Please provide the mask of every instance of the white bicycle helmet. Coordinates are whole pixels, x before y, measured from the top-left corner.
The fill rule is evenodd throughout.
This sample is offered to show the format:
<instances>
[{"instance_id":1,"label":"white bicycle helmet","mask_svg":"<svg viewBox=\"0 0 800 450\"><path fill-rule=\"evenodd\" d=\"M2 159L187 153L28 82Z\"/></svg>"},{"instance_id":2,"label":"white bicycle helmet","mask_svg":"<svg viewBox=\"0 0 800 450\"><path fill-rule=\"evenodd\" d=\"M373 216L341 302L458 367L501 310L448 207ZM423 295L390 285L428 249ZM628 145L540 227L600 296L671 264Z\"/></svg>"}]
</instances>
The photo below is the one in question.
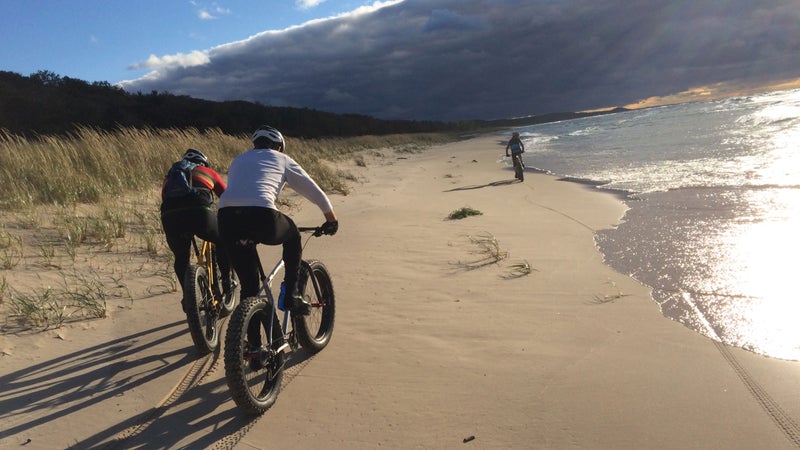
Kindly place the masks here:
<instances>
[{"instance_id":1,"label":"white bicycle helmet","mask_svg":"<svg viewBox=\"0 0 800 450\"><path fill-rule=\"evenodd\" d=\"M252 138L253 143L255 144L257 140L264 139L268 140L272 145L268 148L276 149L280 145L281 151L285 151L286 145L283 137L281 133L276 129L270 126L265 125L260 127L253 133Z\"/></svg>"},{"instance_id":2,"label":"white bicycle helmet","mask_svg":"<svg viewBox=\"0 0 800 450\"><path fill-rule=\"evenodd\" d=\"M207 166L205 167L210 167L209 161L207 157L199 150L193 148L189 148L184 154L183 159L190 161L197 164Z\"/></svg>"}]
</instances>

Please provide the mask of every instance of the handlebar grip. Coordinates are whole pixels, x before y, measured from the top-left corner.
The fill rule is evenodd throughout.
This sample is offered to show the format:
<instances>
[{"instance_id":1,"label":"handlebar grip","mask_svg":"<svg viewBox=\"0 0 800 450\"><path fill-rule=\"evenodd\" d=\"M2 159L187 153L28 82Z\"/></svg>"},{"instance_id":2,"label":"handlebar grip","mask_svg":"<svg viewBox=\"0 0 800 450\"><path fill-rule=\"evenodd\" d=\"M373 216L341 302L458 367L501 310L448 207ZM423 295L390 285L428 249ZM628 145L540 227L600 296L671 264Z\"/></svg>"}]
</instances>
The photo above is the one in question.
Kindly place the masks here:
<instances>
[{"instance_id":1,"label":"handlebar grip","mask_svg":"<svg viewBox=\"0 0 800 450\"><path fill-rule=\"evenodd\" d=\"M298 227L299 232L310 232L316 237L322 236L324 234L322 228L323 227Z\"/></svg>"}]
</instances>

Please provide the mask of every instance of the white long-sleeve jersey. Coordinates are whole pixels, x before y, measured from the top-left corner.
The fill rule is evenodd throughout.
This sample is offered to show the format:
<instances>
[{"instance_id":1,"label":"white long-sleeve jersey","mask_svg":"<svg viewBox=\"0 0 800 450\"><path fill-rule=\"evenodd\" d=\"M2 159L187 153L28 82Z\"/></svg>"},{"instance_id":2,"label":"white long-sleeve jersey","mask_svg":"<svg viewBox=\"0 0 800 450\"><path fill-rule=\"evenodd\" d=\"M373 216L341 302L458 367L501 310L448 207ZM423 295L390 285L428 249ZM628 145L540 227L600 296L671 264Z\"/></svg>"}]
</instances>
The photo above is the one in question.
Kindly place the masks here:
<instances>
[{"instance_id":1,"label":"white long-sleeve jersey","mask_svg":"<svg viewBox=\"0 0 800 450\"><path fill-rule=\"evenodd\" d=\"M329 199L325 193L297 162L287 155L278 151L266 149L251 149L237 156L232 162L228 173L227 188L220 198L218 208L238 206L253 206L277 209L275 202L284 185L288 183L291 188L316 205L325 213L330 213L333 209Z\"/></svg>"}]
</instances>

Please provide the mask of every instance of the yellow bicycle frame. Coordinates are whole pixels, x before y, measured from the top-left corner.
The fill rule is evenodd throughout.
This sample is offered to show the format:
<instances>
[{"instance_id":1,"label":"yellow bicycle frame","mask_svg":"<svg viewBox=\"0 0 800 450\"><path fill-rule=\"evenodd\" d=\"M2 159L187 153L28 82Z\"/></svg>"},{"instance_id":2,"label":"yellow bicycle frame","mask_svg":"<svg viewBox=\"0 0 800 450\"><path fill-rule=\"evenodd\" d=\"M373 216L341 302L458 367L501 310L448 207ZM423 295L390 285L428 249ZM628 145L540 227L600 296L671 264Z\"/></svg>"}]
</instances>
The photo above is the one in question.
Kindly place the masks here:
<instances>
[{"instance_id":1,"label":"yellow bicycle frame","mask_svg":"<svg viewBox=\"0 0 800 450\"><path fill-rule=\"evenodd\" d=\"M216 295L214 295L215 289L215 263L213 256L214 243L203 240L201 248L198 252L196 241L193 238L193 244L196 256L197 265L205 268L207 272L208 283L207 287L208 291L207 293L210 299L212 299L212 306L216 307L218 300Z\"/></svg>"}]
</instances>

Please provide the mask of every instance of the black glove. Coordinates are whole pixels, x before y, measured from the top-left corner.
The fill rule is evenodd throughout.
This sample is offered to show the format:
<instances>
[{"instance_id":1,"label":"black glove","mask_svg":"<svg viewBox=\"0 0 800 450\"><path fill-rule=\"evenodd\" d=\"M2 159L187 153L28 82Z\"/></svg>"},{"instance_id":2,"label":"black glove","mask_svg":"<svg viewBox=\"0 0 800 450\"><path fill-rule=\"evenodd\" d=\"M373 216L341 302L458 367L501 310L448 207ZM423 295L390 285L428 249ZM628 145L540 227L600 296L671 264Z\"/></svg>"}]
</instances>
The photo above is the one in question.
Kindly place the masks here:
<instances>
[{"instance_id":1,"label":"black glove","mask_svg":"<svg viewBox=\"0 0 800 450\"><path fill-rule=\"evenodd\" d=\"M338 230L338 221L327 221L322 224L319 228L317 233L314 234L319 235L335 235Z\"/></svg>"}]
</instances>

